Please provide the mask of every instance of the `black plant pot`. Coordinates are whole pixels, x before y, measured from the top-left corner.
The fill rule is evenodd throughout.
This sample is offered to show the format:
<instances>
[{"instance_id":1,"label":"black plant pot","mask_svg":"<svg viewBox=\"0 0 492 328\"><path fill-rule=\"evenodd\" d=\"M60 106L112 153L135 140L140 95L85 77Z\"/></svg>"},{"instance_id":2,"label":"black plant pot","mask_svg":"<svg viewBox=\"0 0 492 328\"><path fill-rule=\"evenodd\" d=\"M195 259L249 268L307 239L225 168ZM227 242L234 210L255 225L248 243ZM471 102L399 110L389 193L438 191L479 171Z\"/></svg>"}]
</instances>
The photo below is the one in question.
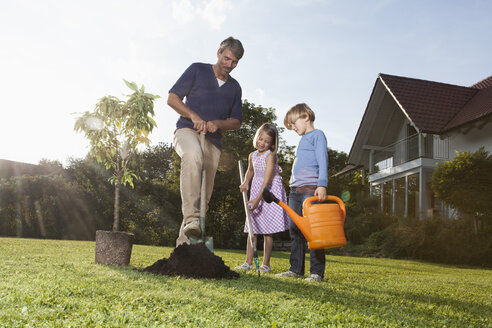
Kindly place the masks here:
<instances>
[{"instance_id":1,"label":"black plant pot","mask_svg":"<svg viewBox=\"0 0 492 328\"><path fill-rule=\"evenodd\" d=\"M134 235L132 233L115 231L110 231L96 230L95 264L99 264L125 266L129 265L130 261L132 248L134 239Z\"/></svg>"}]
</instances>

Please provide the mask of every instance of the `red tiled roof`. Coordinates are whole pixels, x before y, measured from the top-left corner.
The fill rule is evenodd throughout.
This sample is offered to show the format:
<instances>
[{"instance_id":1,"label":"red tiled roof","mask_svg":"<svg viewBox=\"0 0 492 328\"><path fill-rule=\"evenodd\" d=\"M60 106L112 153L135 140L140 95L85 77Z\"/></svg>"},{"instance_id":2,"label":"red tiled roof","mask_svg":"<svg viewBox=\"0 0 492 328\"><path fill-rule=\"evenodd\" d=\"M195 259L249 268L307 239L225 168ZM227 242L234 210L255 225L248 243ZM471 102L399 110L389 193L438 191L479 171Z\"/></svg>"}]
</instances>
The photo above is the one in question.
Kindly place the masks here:
<instances>
[{"instance_id":1,"label":"red tiled roof","mask_svg":"<svg viewBox=\"0 0 492 328\"><path fill-rule=\"evenodd\" d=\"M452 120L448 123L444 129L446 131L464 124L481 118L492 113L492 84L490 87L482 89L478 92Z\"/></svg>"},{"instance_id":2,"label":"red tiled roof","mask_svg":"<svg viewBox=\"0 0 492 328\"><path fill-rule=\"evenodd\" d=\"M492 87L492 76L489 76L489 77L472 85L471 88L482 89Z\"/></svg>"},{"instance_id":3,"label":"red tiled roof","mask_svg":"<svg viewBox=\"0 0 492 328\"><path fill-rule=\"evenodd\" d=\"M434 133L441 133L492 113L492 76L470 87L465 87L442 83L384 74L378 74L381 80L417 128L423 132Z\"/></svg>"}]
</instances>

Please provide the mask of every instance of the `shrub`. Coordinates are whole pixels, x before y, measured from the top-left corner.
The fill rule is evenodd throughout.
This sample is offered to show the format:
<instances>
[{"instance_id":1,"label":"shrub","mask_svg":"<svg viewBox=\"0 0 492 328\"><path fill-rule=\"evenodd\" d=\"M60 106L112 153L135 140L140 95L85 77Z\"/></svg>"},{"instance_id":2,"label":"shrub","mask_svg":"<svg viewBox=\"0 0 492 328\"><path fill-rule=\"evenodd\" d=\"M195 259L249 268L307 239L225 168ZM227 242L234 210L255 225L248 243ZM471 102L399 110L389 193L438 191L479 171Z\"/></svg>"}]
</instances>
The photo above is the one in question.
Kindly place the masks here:
<instances>
[{"instance_id":1,"label":"shrub","mask_svg":"<svg viewBox=\"0 0 492 328\"><path fill-rule=\"evenodd\" d=\"M475 221L475 225L471 227L475 232L479 231L481 226L486 226L492 217L492 195L490 191L492 184L492 156L482 147L474 153L458 151L455 159L441 163L432 175L432 188L435 193L437 198L441 200L446 204L457 210L462 214L471 218Z\"/></svg>"},{"instance_id":2,"label":"shrub","mask_svg":"<svg viewBox=\"0 0 492 328\"><path fill-rule=\"evenodd\" d=\"M382 231L383 230L392 223L393 223L395 219L389 216L379 213L378 214L366 215L363 214L359 216L352 218L347 219L345 225L345 231L347 239L352 245L359 245L365 243L367 240L373 233Z\"/></svg>"},{"instance_id":3,"label":"shrub","mask_svg":"<svg viewBox=\"0 0 492 328\"><path fill-rule=\"evenodd\" d=\"M381 231L394 222L395 222L395 218L391 217L379 212L378 211L379 200L371 197L362 197L353 205L347 207L347 217L344 225L346 236L351 245L359 245L365 243L372 233Z\"/></svg>"},{"instance_id":4,"label":"shrub","mask_svg":"<svg viewBox=\"0 0 492 328\"><path fill-rule=\"evenodd\" d=\"M373 232L369 237L365 245L365 252L363 253L373 254L377 254L381 248L383 244L385 239L385 234L381 231L376 231L378 232Z\"/></svg>"},{"instance_id":5,"label":"shrub","mask_svg":"<svg viewBox=\"0 0 492 328\"><path fill-rule=\"evenodd\" d=\"M427 218L429 219L419 220L414 219L406 220L401 219L396 223L388 227L382 232L384 241L379 241L376 246L381 247L377 250L384 256L394 258L409 258L449 264L459 264L474 265L492 267L492 233L487 231L476 234L472 232L469 221L437 218Z\"/></svg>"}]
</instances>

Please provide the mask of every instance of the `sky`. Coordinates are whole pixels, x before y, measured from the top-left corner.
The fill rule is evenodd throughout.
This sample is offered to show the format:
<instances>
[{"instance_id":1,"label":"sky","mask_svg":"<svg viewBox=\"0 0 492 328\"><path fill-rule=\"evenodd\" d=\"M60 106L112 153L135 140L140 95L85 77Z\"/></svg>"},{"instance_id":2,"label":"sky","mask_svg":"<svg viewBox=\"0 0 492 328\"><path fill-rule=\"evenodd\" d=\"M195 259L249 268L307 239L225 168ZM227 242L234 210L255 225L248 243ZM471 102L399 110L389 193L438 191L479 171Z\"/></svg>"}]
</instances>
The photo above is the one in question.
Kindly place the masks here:
<instances>
[{"instance_id":1,"label":"sky","mask_svg":"<svg viewBox=\"0 0 492 328\"><path fill-rule=\"evenodd\" d=\"M124 100L130 92L123 79L145 86L145 91L162 96L155 103L157 127L151 135L152 146L162 142L171 143L178 114L166 104L168 91L186 68L193 62L216 63L219 43L230 35L243 42L245 54L231 75L241 84L244 99L256 105L275 109L280 126L287 110L297 103L306 102L316 113L315 127L325 132L329 148L349 153L378 74L383 73L465 86L469 86L492 75L492 19L492 1L484 0L371 0L277 0L148 0L138 1L116 0L0 0L0 159L36 164L43 159L68 164L70 159L84 158L89 150L89 143L82 134L74 132L74 122L80 113L93 110L98 100L109 94ZM300 138L292 131L287 130L281 135L288 145L296 146Z\"/></svg>"}]
</instances>

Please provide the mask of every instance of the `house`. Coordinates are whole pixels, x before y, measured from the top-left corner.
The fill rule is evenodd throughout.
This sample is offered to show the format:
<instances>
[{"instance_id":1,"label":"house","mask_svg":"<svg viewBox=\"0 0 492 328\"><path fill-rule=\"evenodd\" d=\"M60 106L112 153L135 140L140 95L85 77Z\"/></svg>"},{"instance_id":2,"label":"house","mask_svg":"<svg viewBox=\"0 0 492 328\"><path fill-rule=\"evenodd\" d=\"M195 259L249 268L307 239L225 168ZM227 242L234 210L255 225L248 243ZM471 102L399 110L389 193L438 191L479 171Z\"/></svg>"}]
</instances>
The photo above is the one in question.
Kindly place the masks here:
<instances>
[{"instance_id":1,"label":"house","mask_svg":"<svg viewBox=\"0 0 492 328\"><path fill-rule=\"evenodd\" d=\"M381 210L390 215L417 217L422 218L436 214L450 217L455 214L435 198L431 189L431 176L439 162L455 159L457 150L473 152L483 146L486 151L492 152L492 76L468 87L384 74L379 74L374 87L348 157L348 164L354 168L364 167L368 172L371 194L381 200Z\"/></svg>"}]
</instances>

